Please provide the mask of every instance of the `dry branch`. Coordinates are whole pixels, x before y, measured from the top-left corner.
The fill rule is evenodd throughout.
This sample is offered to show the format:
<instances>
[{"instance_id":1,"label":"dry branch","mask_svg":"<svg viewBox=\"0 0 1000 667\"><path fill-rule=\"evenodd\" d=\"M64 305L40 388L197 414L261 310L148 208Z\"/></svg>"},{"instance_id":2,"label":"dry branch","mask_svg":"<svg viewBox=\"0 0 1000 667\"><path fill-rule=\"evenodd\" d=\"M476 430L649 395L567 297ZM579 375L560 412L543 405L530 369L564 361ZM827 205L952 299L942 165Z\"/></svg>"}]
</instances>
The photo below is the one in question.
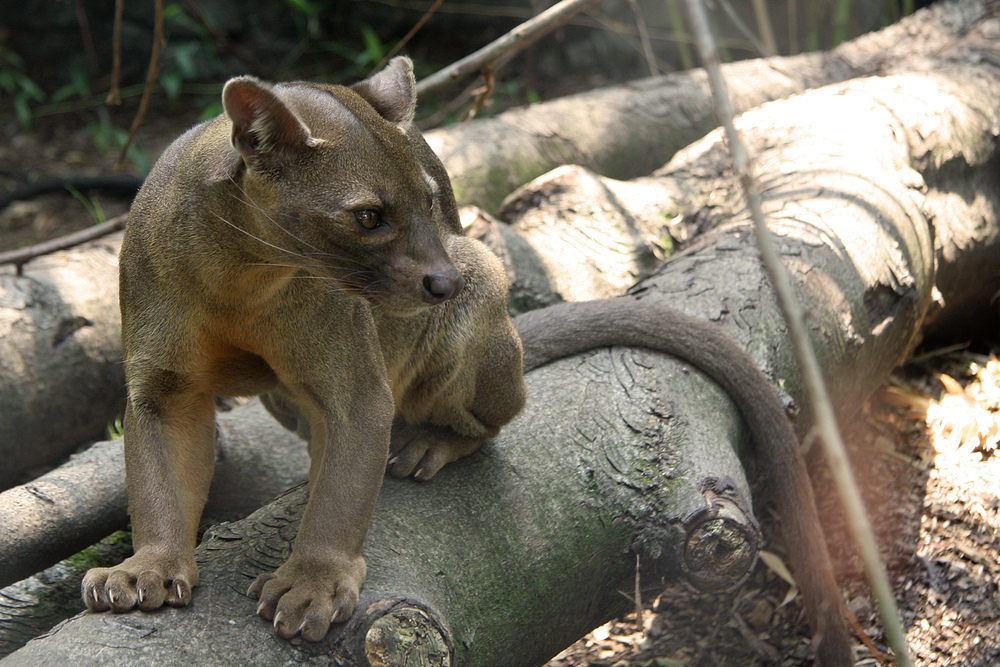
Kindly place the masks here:
<instances>
[{"instance_id":1,"label":"dry branch","mask_svg":"<svg viewBox=\"0 0 1000 667\"><path fill-rule=\"evenodd\" d=\"M539 37L563 24L571 18L591 5L596 4L597 0L562 0L551 7L521 24L505 35L472 54L420 81L417 85L417 94L421 97L459 80L471 73L490 65L505 55L517 49L523 48Z\"/></svg>"}]
</instances>

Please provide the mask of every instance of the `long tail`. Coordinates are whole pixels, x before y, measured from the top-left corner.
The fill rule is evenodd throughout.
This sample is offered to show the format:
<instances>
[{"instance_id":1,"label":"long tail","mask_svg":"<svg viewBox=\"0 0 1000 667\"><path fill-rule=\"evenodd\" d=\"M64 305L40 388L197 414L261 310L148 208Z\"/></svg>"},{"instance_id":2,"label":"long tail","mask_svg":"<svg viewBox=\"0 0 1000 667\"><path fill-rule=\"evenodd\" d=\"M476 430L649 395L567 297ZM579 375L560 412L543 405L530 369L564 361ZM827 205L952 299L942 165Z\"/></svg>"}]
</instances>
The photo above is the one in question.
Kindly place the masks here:
<instances>
[{"instance_id":1,"label":"long tail","mask_svg":"<svg viewBox=\"0 0 1000 667\"><path fill-rule=\"evenodd\" d=\"M523 342L525 372L554 360L592 349L616 345L646 348L667 353L690 363L712 378L731 396L750 430L760 469L766 472L782 522L782 527L794 574L804 597L804 605L813 631L819 664L831 667L853 664L849 635L841 610L842 603L827 545L820 526L813 490L794 432L774 388L745 352L717 326L672 308L628 297L594 301L565 303L522 314L513 320Z\"/></svg>"}]
</instances>

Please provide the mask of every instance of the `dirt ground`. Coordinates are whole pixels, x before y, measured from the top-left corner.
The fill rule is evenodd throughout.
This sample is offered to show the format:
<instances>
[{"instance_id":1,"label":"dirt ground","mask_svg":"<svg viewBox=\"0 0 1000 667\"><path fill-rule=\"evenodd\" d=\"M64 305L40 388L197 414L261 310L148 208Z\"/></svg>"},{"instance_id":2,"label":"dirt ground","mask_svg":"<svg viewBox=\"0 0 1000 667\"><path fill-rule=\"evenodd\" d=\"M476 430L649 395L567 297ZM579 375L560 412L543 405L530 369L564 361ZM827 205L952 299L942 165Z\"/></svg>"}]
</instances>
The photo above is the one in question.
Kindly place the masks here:
<instances>
[{"instance_id":1,"label":"dirt ground","mask_svg":"<svg viewBox=\"0 0 1000 667\"><path fill-rule=\"evenodd\" d=\"M996 401L987 397L1000 391L996 363L988 366L989 357L953 353L899 369L866 405L862 419L845 435L906 629L906 638L917 667L955 665L983 667L1000 665L1000 474L1000 459L995 448L999 431ZM547 667L607 666L612 667L684 667L780 665L793 666L813 664L806 657L809 639L797 599L782 607L789 585L761 562L750 580L740 590L724 595L698 595L683 587L664 591L646 605L641 632L632 614L596 630L551 661ZM886 651L881 626L837 503L831 482L820 472L817 487L827 519L827 532L847 603L878 650ZM763 517L768 549L782 550L773 517ZM883 664L856 639L856 665ZM942 372L961 381L965 388L953 387L950 395L937 378Z\"/></svg>"},{"instance_id":2,"label":"dirt ground","mask_svg":"<svg viewBox=\"0 0 1000 667\"><path fill-rule=\"evenodd\" d=\"M963 665L983 667L1000 664L1000 456L996 455L997 411L1000 394L1000 376L985 357L952 351L902 368L868 404L847 438L905 624L908 642L917 666ZM736 592L705 596L680 585L646 600L641 629L632 614L601 627L549 662L548 667L606 666L611 667L685 667L731 665L808 665L808 635L797 598L783 604L789 585L761 562L750 580ZM93 136L52 119L25 131L12 122L0 128L0 192L41 176L110 174L115 158L99 149ZM13 204L0 212L0 250L16 248L94 224L94 216L68 193ZM830 482L818 471L817 487L847 604L878 649L886 650L880 625ZM167 110L146 122L139 139L153 157L176 135L195 120L193 114ZM781 555L782 548L773 517L763 516L767 549ZM96 197L107 219L127 209L124 202ZM857 665L878 665L870 650L857 642ZM969 392L952 385L950 395L938 378L943 373L958 380ZM943 395L955 397L940 404L934 401Z\"/></svg>"}]
</instances>

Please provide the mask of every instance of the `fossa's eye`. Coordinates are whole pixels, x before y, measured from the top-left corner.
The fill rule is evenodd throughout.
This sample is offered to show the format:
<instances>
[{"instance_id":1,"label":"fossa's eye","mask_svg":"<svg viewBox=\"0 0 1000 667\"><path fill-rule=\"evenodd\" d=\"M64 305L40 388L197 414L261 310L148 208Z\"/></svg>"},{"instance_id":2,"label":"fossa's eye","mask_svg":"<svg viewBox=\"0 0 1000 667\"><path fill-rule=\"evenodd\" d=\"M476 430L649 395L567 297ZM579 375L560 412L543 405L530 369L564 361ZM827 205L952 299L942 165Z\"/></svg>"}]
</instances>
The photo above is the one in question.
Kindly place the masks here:
<instances>
[{"instance_id":1,"label":"fossa's eye","mask_svg":"<svg viewBox=\"0 0 1000 667\"><path fill-rule=\"evenodd\" d=\"M363 228L367 230L373 230L383 224L381 213L372 209L363 209L354 212L354 216L358 224Z\"/></svg>"}]
</instances>

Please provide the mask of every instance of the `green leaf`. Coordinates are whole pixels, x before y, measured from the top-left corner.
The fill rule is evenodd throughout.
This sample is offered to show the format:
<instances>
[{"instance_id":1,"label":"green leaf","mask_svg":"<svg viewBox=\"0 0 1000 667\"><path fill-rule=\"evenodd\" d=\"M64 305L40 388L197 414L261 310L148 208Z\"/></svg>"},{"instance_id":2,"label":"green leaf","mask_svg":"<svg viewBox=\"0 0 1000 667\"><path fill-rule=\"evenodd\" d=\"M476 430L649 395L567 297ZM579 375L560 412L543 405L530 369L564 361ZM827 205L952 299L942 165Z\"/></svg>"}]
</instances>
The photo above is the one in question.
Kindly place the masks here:
<instances>
[{"instance_id":1,"label":"green leaf","mask_svg":"<svg viewBox=\"0 0 1000 667\"><path fill-rule=\"evenodd\" d=\"M211 119L218 115L223 111L221 102L217 100L207 105L198 116L198 122L200 122Z\"/></svg>"},{"instance_id":2,"label":"green leaf","mask_svg":"<svg viewBox=\"0 0 1000 667\"><path fill-rule=\"evenodd\" d=\"M164 19L167 20L173 19L175 16L184 14L184 9L180 4L176 3L172 3L165 6L163 11Z\"/></svg>"},{"instance_id":3,"label":"green leaf","mask_svg":"<svg viewBox=\"0 0 1000 667\"><path fill-rule=\"evenodd\" d=\"M319 12L320 8L318 4L314 3L309 0L286 0L286 3L295 10L307 16L316 16Z\"/></svg>"},{"instance_id":4,"label":"green leaf","mask_svg":"<svg viewBox=\"0 0 1000 667\"><path fill-rule=\"evenodd\" d=\"M181 75L175 72L161 74L159 78L159 82L165 93L170 101L176 101L179 97L183 82Z\"/></svg>"},{"instance_id":5,"label":"green leaf","mask_svg":"<svg viewBox=\"0 0 1000 667\"><path fill-rule=\"evenodd\" d=\"M9 69L0 69L0 89L2 89L6 92L11 93L17 89L17 79L15 73Z\"/></svg>"},{"instance_id":6,"label":"green leaf","mask_svg":"<svg viewBox=\"0 0 1000 667\"><path fill-rule=\"evenodd\" d=\"M21 94L31 100L40 102L45 100L45 94L43 90L28 77L23 75L18 76L18 84L21 90Z\"/></svg>"},{"instance_id":7,"label":"green leaf","mask_svg":"<svg viewBox=\"0 0 1000 667\"><path fill-rule=\"evenodd\" d=\"M0 61L4 61L10 65L18 69L23 68L24 62L22 57L15 52L0 46Z\"/></svg>"},{"instance_id":8,"label":"green leaf","mask_svg":"<svg viewBox=\"0 0 1000 667\"><path fill-rule=\"evenodd\" d=\"M22 127L26 128L30 126L33 116L27 100L23 94L14 95L13 103L15 114Z\"/></svg>"},{"instance_id":9,"label":"green leaf","mask_svg":"<svg viewBox=\"0 0 1000 667\"><path fill-rule=\"evenodd\" d=\"M176 46L172 51L173 61L180 73L180 76L186 79L193 79L197 78L197 55L200 49L200 44L193 42Z\"/></svg>"},{"instance_id":10,"label":"green leaf","mask_svg":"<svg viewBox=\"0 0 1000 667\"><path fill-rule=\"evenodd\" d=\"M90 88L86 69L82 67L75 67L71 73L71 82L55 91L49 98L49 102L53 103L65 100L75 95L84 98L90 95Z\"/></svg>"},{"instance_id":11,"label":"green leaf","mask_svg":"<svg viewBox=\"0 0 1000 667\"><path fill-rule=\"evenodd\" d=\"M365 45L365 53L368 57L369 62L373 63L377 63L381 61L385 55L385 51L381 40L375 31L369 25L363 25L361 29L363 38Z\"/></svg>"},{"instance_id":12,"label":"green leaf","mask_svg":"<svg viewBox=\"0 0 1000 667\"><path fill-rule=\"evenodd\" d=\"M77 200L81 202L96 224L100 224L107 221L99 202L92 200L77 189L67 184L66 188Z\"/></svg>"}]
</instances>

